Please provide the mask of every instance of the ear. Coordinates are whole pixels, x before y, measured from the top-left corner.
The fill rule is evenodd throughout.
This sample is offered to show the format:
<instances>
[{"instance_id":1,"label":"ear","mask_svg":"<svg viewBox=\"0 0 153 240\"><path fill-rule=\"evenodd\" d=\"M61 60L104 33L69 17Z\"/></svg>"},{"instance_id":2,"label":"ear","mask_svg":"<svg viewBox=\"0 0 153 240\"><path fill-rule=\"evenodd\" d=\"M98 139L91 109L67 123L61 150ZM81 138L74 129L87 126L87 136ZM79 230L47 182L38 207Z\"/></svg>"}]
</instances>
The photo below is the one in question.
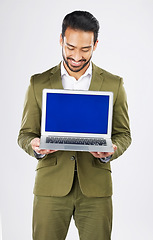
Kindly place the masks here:
<instances>
[{"instance_id":1,"label":"ear","mask_svg":"<svg viewBox=\"0 0 153 240\"><path fill-rule=\"evenodd\" d=\"M63 46L63 41L62 34L60 34L60 45Z\"/></svg>"},{"instance_id":2,"label":"ear","mask_svg":"<svg viewBox=\"0 0 153 240\"><path fill-rule=\"evenodd\" d=\"M98 40L97 40L94 45L93 50L94 52L96 50L98 42Z\"/></svg>"}]
</instances>

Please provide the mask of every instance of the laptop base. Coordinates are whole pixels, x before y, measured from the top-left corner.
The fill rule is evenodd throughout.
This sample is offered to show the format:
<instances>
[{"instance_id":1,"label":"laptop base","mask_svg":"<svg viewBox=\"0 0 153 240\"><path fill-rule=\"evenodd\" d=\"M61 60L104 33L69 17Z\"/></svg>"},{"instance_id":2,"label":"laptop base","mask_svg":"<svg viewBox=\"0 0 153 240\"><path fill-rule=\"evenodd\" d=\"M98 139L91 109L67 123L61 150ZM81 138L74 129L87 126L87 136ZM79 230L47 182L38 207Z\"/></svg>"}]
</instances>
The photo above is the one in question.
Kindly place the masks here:
<instances>
[{"instance_id":1,"label":"laptop base","mask_svg":"<svg viewBox=\"0 0 153 240\"><path fill-rule=\"evenodd\" d=\"M45 137L41 137L40 145L40 149L44 149L57 150L74 151L78 151L93 152L114 152L114 150L112 144L111 139L107 139L107 146L90 145L84 145L68 144L58 144L50 143L46 143L45 139L47 138Z\"/></svg>"}]
</instances>

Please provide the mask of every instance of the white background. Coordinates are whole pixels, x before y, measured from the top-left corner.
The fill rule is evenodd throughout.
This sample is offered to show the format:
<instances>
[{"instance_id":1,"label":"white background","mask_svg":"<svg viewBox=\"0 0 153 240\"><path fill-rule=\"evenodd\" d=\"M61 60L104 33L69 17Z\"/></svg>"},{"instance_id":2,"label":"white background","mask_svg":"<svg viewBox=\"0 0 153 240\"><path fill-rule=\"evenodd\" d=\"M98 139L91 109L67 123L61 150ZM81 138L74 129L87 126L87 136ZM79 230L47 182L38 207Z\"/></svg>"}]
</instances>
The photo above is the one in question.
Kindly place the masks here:
<instances>
[{"instance_id":1,"label":"white background","mask_svg":"<svg viewBox=\"0 0 153 240\"><path fill-rule=\"evenodd\" d=\"M0 217L2 225L3 240L31 240L31 236L33 193L33 189L37 160L29 156L17 146L17 138L21 120L24 98L29 81L31 75L44 71L59 63L61 59L61 48L59 44L59 36L61 32L61 24L63 19L66 14L74 10L86 10L91 12L99 20L101 28L100 30L98 47L94 54L93 59L94 63L108 71L123 77L128 98L129 110L133 142L131 146L125 154L117 160L112 163L112 172L114 193L113 197L114 209L114 219L112 236L112 240L153 240L153 176L152 171L153 165L152 148L152 130L153 118L152 95L153 87L152 80L153 76L152 72L153 52L153 0L135 0L131 1L117 0L101 0L97 1L85 0L71 1L31 0L0 0L0 67L1 71L0 90L0 108L1 112L0 123L1 130L0 177ZM67 240L78 240L78 234L73 221L72 222L68 233Z\"/></svg>"}]
</instances>

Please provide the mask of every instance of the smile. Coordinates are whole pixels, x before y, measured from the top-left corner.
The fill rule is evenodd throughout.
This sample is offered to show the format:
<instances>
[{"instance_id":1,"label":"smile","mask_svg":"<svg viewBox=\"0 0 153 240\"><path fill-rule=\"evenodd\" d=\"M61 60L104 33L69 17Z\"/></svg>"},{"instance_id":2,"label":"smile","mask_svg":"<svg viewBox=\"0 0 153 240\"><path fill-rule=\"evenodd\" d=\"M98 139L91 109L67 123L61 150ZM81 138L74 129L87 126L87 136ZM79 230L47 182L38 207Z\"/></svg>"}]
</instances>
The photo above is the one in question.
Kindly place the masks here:
<instances>
[{"instance_id":1,"label":"smile","mask_svg":"<svg viewBox=\"0 0 153 240\"><path fill-rule=\"evenodd\" d=\"M84 61L83 60L77 61L77 62L72 59L69 58L69 59L71 66L75 67L79 67L82 66L82 65Z\"/></svg>"},{"instance_id":2,"label":"smile","mask_svg":"<svg viewBox=\"0 0 153 240\"><path fill-rule=\"evenodd\" d=\"M79 61L77 62L73 60L70 60L70 64L75 67L78 67L82 65L83 61Z\"/></svg>"},{"instance_id":3,"label":"smile","mask_svg":"<svg viewBox=\"0 0 153 240\"><path fill-rule=\"evenodd\" d=\"M81 62L76 62L72 60L71 63L73 66L80 66L81 64Z\"/></svg>"}]
</instances>

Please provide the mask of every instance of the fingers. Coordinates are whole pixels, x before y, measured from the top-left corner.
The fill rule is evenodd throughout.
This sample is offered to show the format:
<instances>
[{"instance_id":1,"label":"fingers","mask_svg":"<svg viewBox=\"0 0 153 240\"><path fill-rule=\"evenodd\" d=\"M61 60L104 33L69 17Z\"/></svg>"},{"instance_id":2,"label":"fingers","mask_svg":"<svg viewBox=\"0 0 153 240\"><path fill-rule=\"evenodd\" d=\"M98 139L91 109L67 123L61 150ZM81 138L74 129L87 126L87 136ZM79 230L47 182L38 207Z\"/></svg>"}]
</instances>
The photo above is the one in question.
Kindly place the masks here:
<instances>
[{"instance_id":1,"label":"fingers","mask_svg":"<svg viewBox=\"0 0 153 240\"><path fill-rule=\"evenodd\" d=\"M34 151L37 147L38 149L40 145L40 139L38 138L34 138L33 140L32 138L31 145Z\"/></svg>"},{"instance_id":2,"label":"fingers","mask_svg":"<svg viewBox=\"0 0 153 240\"><path fill-rule=\"evenodd\" d=\"M94 157L99 158L104 158L109 156L113 154L112 153L104 152L90 152Z\"/></svg>"},{"instance_id":3,"label":"fingers","mask_svg":"<svg viewBox=\"0 0 153 240\"><path fill-rule=\"evenodd\" d=\"M45 150L42 149L37 150L39 151L35 151L40 154L46 154L44 155L52 153L58 151L56 150L51 150L43 149Z\"/></svg>"},{"instance_id":4,"label":"fingers","mask_svg":"<svg viewBox=\"0 0 153 240\"><path fill-rule=\"evenodd\" d=\"M117 146L114 144L113 143L114 153L117 149Z\"/></svg>"},{"instance_id":5,"label":"fingers","mask_svg":"<svg viewBox=\"0 0 153 240\"><path fill-rule=\"evenodd\" d=\"M32 149L37 153L40 154L48 154L58 151L56 150L41 149L39 148L40 144L40 139L38 138L34 138L31 142Z\"/></svg>"},{"instance_id":6,"label":"fingers","mask_svg":"<svg viewBox=\"0 0 153 240\"><path fill-rule=\"evenodd\" d=\"M113 144L114 152L90 152L94 157L99 158L103 158L108 157L114 154L114 153L117 149L117 146Z\"/></svg>"}]
</instances>

